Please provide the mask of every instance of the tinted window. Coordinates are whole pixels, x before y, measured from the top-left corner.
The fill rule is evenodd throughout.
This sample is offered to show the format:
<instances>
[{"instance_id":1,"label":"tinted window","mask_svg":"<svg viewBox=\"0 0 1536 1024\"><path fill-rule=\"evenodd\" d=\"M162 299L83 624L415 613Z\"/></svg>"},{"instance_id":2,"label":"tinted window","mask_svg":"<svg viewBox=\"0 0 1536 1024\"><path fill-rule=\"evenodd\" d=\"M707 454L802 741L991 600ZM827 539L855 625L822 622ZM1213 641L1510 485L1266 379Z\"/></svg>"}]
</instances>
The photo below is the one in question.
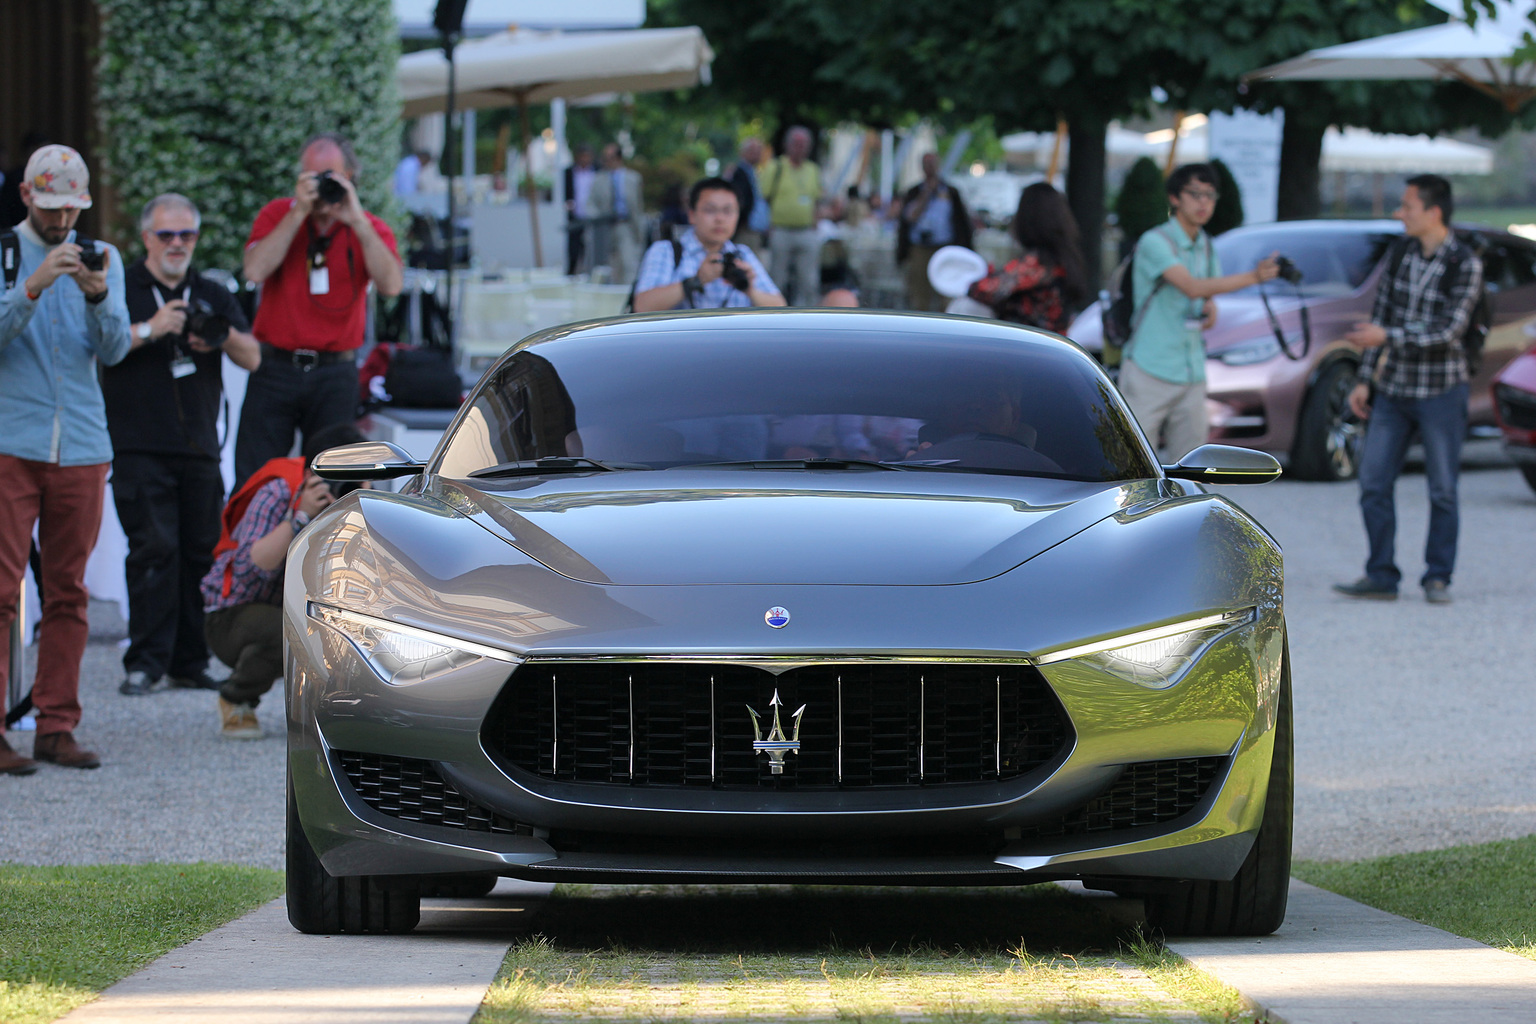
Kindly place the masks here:
<instances>
[{"instance_id":1,"label":"tinted window","mask_svg":"<svg viewBox=\"0 0 1536 1024\"><path fill-rule=\"evenodd\" d=\"M1300 230L1278 227L1274 229L1228 233L1214 240L1214 247L1223 274L1240 273L1251 269L1264 257L1276 252L1289 258L1303 273L1301 286L1304 294L1321 297L1348 295L1360 287L1383 256L1394 235L1378 232L1306 229ZM1266 287L1291 290L1286 282L1278 281Z\"/></svg>"},{"instance_id":2,"label":"tinted window","mask_svg":"<svg viewBox=\"0 0 1536 1024\"><path fill-rule=\"evenodd\" d=\"M961 470L1038 475L1097 481L1148 477L1157 472L1107 385L1077 353L1059 345L995 337L942 337L857 331L756 330L576 337L542 344L516 354L485 386L446 450L439 472L456 478L504 462L573 455L655 469L710 462L829 457L881 460L941 471Z\"/></svg>"}]
</instances>

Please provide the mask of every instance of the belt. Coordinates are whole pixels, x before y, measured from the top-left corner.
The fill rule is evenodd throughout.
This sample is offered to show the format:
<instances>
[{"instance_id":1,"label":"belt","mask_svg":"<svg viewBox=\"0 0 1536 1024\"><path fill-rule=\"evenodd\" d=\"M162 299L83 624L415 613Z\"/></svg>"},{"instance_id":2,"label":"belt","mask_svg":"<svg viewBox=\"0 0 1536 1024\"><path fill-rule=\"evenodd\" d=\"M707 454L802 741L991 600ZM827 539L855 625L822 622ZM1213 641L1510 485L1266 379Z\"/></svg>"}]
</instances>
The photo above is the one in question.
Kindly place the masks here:
<instances>
[{"instance_id":1,"label":"belt","mask_svg":"<svg viewBox=\"0 0 1536 1024\"><path fill-rule=\"evenodd\" d=\"M344 362L349 363L355 362L355 350L335 351L320 351L308 349L289 350L263 342L261 348L263 357L290 363L307 372L315 367Z\"/></svg>"}]
</instances>

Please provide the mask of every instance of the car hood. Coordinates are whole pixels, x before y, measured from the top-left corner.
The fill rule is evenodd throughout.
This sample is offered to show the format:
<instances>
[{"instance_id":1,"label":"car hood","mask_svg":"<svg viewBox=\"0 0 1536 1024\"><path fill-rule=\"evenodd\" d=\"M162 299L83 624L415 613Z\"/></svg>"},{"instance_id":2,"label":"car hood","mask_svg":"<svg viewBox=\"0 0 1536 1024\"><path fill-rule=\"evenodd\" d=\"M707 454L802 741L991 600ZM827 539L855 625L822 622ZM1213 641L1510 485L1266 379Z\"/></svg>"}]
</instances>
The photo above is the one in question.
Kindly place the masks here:
<instances>
[{"instance_id":1,"label":"car hood","mask_svg":"<svg viewBox=\"0 0 1536 1024\"><path fill-rule=\"evenodd\" d=\"M616 585L955 585L997 576L1119 510L1157 498L1157 480L1110 484L998 476L868 471L670 470L499 482L436 480L428 492L554 571L583 582Z\"/></svg>"}]
</instances>

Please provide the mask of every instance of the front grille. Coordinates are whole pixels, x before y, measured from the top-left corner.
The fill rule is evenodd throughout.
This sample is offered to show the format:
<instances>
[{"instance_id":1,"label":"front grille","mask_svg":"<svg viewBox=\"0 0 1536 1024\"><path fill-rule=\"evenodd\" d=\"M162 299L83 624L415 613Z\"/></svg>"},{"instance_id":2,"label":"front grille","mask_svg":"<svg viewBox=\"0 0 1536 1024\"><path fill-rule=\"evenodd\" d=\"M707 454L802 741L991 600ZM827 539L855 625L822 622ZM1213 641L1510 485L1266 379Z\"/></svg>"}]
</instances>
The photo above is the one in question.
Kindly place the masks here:
<instances>
[{"instance_id":1,"label":"front grille","mask_svg":"<svg viewBox=\"0 0 1536 1024\"><path fill-rule=\"evenodd\" d=\"M1128 764L1110 788L1079 809L1055 821L1024 829L1022 838L1043 838L1120 830L1168 822L1187 814L1202 802L1227 759L1223 757L1205 757Z\"/></svg>"},{"instance_id":2,"label":"front grille","mask_svg":"<svg viewBox=\"0 0 1536 1024\"><path fill-rule=\"evenodd\" d=\"M364 802L381 813L398 819L472 831L528 835L529 829L470 801L440 775L431 762L417 759L357 752L335 752L345 774Z\"/></svg>"},{"instance_id":3,"label":"front grille","mask_svg":"<svg viewBox=\"0 0 1536 1024\"><path fill-rule=\"evenodd\" d=\"M515 671L488 715L481 735L487 750L505 763L547 779L579 783L730 789L818 790L908 787L1004 781L1021 776L1052 761L1072 738L1068 717L1037 670L1021 665L872 664L804 666L777 675L745 664L638 663L527 664ZM776 709L786 738L797 736L794 715L801 706L797 752L784 754L777 774L772 756L754 749L754 741L771 733ZM750 708L757 713L762 732L756 734Z\"/></svg>"},{"instance_id":4,"label":"front grille","mask_svg":"<svg viewBox=\"0 0 1536 1024\"><path fill-rule=\"evenodd\" d=\"M1502 384L1495 385L1494 393L1499 417L1504 424L1513 428L1525 430L1536 430L1536 395Z\"/></svg>"}]
</instances>

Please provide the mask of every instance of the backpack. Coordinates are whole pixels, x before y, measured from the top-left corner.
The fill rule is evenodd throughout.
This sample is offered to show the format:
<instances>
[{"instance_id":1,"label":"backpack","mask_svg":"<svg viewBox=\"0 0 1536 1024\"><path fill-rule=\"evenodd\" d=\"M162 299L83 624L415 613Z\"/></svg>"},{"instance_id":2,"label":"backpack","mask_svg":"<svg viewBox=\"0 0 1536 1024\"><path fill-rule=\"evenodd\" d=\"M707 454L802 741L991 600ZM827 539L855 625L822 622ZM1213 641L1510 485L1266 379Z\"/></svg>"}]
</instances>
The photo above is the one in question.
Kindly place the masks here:
<instances>
[{"instance_id":1,"label":"backpack","mask_svg":"<svg viewBox=\"0 0 1536 1024\"><path fill-rule=\"evenodd\" d=\"M1467 326L1460 340L1466 361L1469 375L1475 375L1481 366L1483 349L1493 324L1492 302L1484 279L1480 281L1477 299L1470 314ZM1413 240L1404 238L1396 244L1387 272L1386 280L1389 284L1396 276ZM1451 275L1459 272L1462 259L1459 249L1447 257L1446 274Z\"/></svg>"},{"instance_id":2,"label":"backpack","mask_svg":"<svg viewBox=\"0 0 1536 1024\"><path fill-rule=\"evenodd\" d=\"M638 271L637 278L632 284L626 301L620 312L624 313L634 313L634 302L638 280ZM672 249L673 255L674 271L680 263L682 254L682 243L673 237L668 240Z\"/></svg>"},{"instance_id":3,"label":"backpack","mask_svg":"<svg viewBox=\"0 0 1536 1024\"><path fill-rule=\"evenodd\" d=\"M213 551L215 561L219 556L238 547L238 543L233 539L233 533L245 515L254 496L262 487L274 480L282 480L288 485L291 496L290 507L297 507L305 474L304 458L300 457L278 457L270 460L240 486L228 501L221 515L221 536ZM225 566L222 593L226 598L231 592L233 580L233 562Z\"/></svg>"},{"instance_id":4,"label":"backpack","mask_svg":"<svg viewBox=\"0 0 1536 1024\"><path fill-rule=\"evenodd\" d=\"M1100 296L1100 307L1102 338L1101 363L1107 367L1117 367L1121 364L1124 352L1147 312L1153 299L1168 282L1160 276L1148 295L1137 305L1133 298L1133 274L1134 260L1140 244L1139 238L1131 251L1112 271ZM1214 265L1210 236L1206 235L1207 270Z\"/></svg>"}]
</instances>

